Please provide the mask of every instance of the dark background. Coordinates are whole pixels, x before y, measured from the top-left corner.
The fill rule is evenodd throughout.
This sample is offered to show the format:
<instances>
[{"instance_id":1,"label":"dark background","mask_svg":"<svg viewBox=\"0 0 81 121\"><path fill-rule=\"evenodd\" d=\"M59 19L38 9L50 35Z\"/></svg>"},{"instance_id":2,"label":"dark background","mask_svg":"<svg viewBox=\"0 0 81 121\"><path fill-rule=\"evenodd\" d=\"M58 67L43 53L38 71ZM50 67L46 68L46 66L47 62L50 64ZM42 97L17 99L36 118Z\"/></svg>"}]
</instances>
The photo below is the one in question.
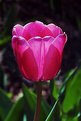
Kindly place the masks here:
<instances>
[{"instance_id":1,"label":"dark background","mask_svg":"<svg viewBox=\"0 0 81 121\"><path fill-rule=\"evenodd\" d=\"M61 27L66 33L68 37L68 40L66 45L64 49L62 65L61 70L61 72L59 76L63 76L66 72L75 67L80 62L81 58L81 1L79 0L0 0L0 87L9 92L11 91L12 92L15 94L17 94L21 87L22 81L22 80L25 81L25 80L20 73L18 69L17 63L16 63L11 46L11 41L12 29L15 24L19 23L23 25L31 21L39 20L40 21L44 22L45 24L52 23L56 24L56 25ZM29 86L33 85L27 82L26 82L28 86Z\"/></svg>"}]
</instances>

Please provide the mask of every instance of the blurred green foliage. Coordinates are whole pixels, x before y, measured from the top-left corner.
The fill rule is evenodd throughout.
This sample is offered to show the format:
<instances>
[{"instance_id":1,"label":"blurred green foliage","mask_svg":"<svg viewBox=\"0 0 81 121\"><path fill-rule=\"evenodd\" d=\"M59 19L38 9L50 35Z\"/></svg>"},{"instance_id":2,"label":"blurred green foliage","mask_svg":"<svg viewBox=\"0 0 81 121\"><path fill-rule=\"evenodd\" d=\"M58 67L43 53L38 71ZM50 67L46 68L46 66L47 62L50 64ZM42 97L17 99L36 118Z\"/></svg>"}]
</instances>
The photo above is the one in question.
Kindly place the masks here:
<instances>
[{"instance_id":1,"label":"blurred green foliage","mask_svg":"<svg viewBox=\"0 0 81 121\"><path fill-rule=\"evenodd\" d=\"M53 84L55 85L52 85L53 90L52 90L50 95L52 95L54 103L53 108L51 104L50 106L47 101L44 100L46 99L42 99L41 108L41 110L40 121L55 121L53 120L62 121L80 121L81 113L81 86L81 67L79 66L69 72L65 75L64 80L65 80L60 88L59 88L57 92L56 89L53 88L57 88L56 83ZM36 103L36 95L34 91L29 89L28 88L27 86L23 85L23 93L22 97L20 97L16 103L12 103L11 99L10 99L4 91L0 90L0 117L1 121L32 121L34 116ZM52 82L55 82L55 80L52 80ZM51 90L51 85L50 88Z\"/></svg>"}]
</instances>

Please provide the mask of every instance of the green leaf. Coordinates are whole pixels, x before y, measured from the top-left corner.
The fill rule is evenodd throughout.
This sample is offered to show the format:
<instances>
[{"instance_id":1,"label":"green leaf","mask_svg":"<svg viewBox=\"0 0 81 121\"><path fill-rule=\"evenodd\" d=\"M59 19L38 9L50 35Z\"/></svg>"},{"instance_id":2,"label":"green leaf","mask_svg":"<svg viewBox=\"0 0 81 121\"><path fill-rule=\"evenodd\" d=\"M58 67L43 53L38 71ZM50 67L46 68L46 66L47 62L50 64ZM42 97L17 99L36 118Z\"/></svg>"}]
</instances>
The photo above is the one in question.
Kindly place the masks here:
<instances>
[{"instance_id":1,"label":"green leaf","mask_svg":"<svg viewBox=\"0 0 81 121\"><path fill-rule=\"evenodd\" d=\"M69 81L73 78L76 73L78 69L78 67L75 67L75 68L68 72L66 74L63 80L63 83L59 91L59 97L61 94L62 96L65 91Z\"/></svg>"},{"instance_id":2,"label":"green leaf","mask_svg":"<svg viewBox=\"0 0 81 121\"><path fill-rule=\"evenodd\" d=\"M0 46L2 46L11 41L11 37L9 36L7 36L1 39L0 40Z\"/></svg>"},{"instance_id":3,"label":"green leaf","mask_svg":"<svg viewBox=\"0 0 81 121\"><path fill-rule=\"evenodd\" d=\"M58 95L55 83L56 80L50 80L50 92L51 92L50 96L52 104L53 104L56 99L57 95Z\"/></svg>"},{"instance_id":4,"label":"green leaf","mask_svg":"<svg viewBox=\"0 0 81 121\"><path fill-rule=\"evenodd\" d=\"M27 121L27 117L26 114L24 114L23 119L23 121Z\"/></svg>"},{"instance_id":5,"label":"green leaf","mask_svg":"<svg viewBox=\"0 0 81 121\"><path fill-rule=\"evenodd\" d=\"M59 114L60 112L59 111L60 111L60 108L59 106L58 103L61 99L62 98L66 88L67 83L69 81L69 79L71 79L74 76L75 72L76 72L77 68L73 69L72 71L70 71L70 73L68 73L68 76L66 76L67 77L61 88L60 88L60 90L57 90L57 88L55 87L55 85L54 85L54 88L52 89L53 97L56 98L58 100L55 103L53 107L50 112L47 118L46 119L45 121L52 121L52 120L55 120L56 121L57 119L56 119L57 113L58 113L58 117L57 118L58 118L58 120L60 120L60 114ZM54 118L55 115L55 118ZM57 109L57 110L56 109ZM59 110L59 111L58 111Z\"/></svg>"},{"instance_id":6,"label":"green leaf","mask_svg":"<svg viewBox=\"0 0 81 121\"><path fill-rule=\"evenodd\" d=\"M24 97L26 104L25 102L26 107L25 105L26 108L27 116L28 121L32 121L34 117L35 110L36 106L36 97L35 93L34 93L30 90L24 85L23 86ZM50 109L50 107L46 102L43 98L43 100L41 104L41 108L40 121L44 121L46 117L47 116Z\"/></svg>"},{"instance_id":7,"label":"green leaf","mask_svg":"<svg viewBox=\"0 0 81 121\"><path fill-rule=\"evenodd\" d=\"M55 112L55 109L59 101L59 97L58 99L55 103L53 107L47 117L45 121L54 121L53 116Z\"/></svg>"},{"instance_id":8,"label":"green leaf","mask_svg":"<svg viewBox=\"0 0 81 121\"><path fill-rule=\"evenodd\" d=\"M34 116L35 109L36 103L36 95L24 85L23 88L24 97L25 101L25 106L26 108L25 109L27 113L27 117L28 121L32 121Z\"/></svg>"},{"instance_id":9,"label":"green leaf","mask_svg":"<svg viewBox=\"0 0 81 121\"><path fill-rule=\"evenodd\" d=\"M62 121L80 121L78 119L80 115L79 112L75 117L66 115L64 116L63 114Z\"/></svg>"},{"instance_id":10,"label":"green leaf","mask_svg":"<svg viewBox=\"0 0 81 121\"><path fill-rule=\"evenodd\" d=\"M67 117L69 118L64 119L66 118L62 119L62 121L77 121L79 120L75 117L76 118L71 117L73 118Z\"/></svg>"},{"instance_id":11,"label":"green leaf","mask_svg":"<svg viewBox=\"0 0 81 121\"><path fill-rule=\"evenodd\" d=\"M4 121L4 120L6 117L12 106L12 102L11 101L8 97L6 93L1 89L0 90L0 118Z\"/></svg>"},{"instance_id":12,"label":"green leaf","mask_svg":"<svg viewBox=\"0 0 81 121\"><path fill-rule=\"evenodd\" d=\"M23 121L24 108L24 104L23 97L21 97L13 106L8 114L7 119L6 117L5 121Z\"/></svg>"},{"instance_id":13,"label":"green leaf","mask_svg":"<svg viewBox=\"0 0 81 121\"><path fill-rule=\"evenodd\" d=\"M54 83L54 87L52 93L53 97L57 100L59 96L59 89L56 84L57 83Z\"/></svg>"},{"instance_id":14,"label":"green leaf","mask_svg":"<svg viewBox=\"0 0 81 121\"><path fill-rule=\"evenodd\" d=\"M66 89L66 93L65 98L62 105L63 107L63 111L66 113L72 109L74 108L74 106L78 104L81 98L81 69L79 69L75 75L74 74L73 78L70 79Z\"/></svg>"}]
</instances>

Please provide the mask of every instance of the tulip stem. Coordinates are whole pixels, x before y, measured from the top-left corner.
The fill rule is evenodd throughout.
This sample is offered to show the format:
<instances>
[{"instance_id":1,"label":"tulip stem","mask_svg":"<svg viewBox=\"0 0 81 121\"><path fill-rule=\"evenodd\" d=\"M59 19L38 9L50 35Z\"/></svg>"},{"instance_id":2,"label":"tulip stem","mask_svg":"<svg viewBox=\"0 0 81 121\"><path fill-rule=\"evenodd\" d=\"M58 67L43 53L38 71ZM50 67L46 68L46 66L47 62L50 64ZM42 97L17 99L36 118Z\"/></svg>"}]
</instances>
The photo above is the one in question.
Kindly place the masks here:
<instances>
[{"instance_id":1,"label":"tulip stem","mask_svg":"<svg viewBox=\"0 0 81 121\"><path fill-rule=\"evenodd\" d=\"M42 91L42 86L41 82L38 82L36 85L37 98L37 102L36 109L34 117L34 121L39 121L41 108L41 103Z\"/></svg>"}]
</instances>

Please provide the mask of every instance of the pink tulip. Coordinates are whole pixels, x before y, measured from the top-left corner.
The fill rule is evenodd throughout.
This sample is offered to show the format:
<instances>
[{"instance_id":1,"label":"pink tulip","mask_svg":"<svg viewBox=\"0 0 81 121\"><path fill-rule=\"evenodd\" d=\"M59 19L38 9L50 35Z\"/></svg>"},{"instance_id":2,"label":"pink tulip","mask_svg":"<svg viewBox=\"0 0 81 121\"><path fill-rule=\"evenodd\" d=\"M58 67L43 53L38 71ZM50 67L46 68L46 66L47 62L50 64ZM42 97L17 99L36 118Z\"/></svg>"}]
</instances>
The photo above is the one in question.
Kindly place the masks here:
<instances>
[{"instance_id":1,"label":"pink tulip","mask_svg":"<svg viewBox=\"0 0 81 121\"><path fill-rule=\"evenodd\" d=\"M61 28L53 24L50 24L46 25L41 22L37 21L33 22L31 22L27 24L24 26L22 26L18 24L14 26L12 33L13 34L12 41L12 46L14 53L15 54L18 65L21 72L24 76L27 79L31 81L44 81L48 80L53 79L59 70L61 65L63 49L65 44L67 40L67 36L66 35L61 29Z\"/></svg>"}]
</instances>

